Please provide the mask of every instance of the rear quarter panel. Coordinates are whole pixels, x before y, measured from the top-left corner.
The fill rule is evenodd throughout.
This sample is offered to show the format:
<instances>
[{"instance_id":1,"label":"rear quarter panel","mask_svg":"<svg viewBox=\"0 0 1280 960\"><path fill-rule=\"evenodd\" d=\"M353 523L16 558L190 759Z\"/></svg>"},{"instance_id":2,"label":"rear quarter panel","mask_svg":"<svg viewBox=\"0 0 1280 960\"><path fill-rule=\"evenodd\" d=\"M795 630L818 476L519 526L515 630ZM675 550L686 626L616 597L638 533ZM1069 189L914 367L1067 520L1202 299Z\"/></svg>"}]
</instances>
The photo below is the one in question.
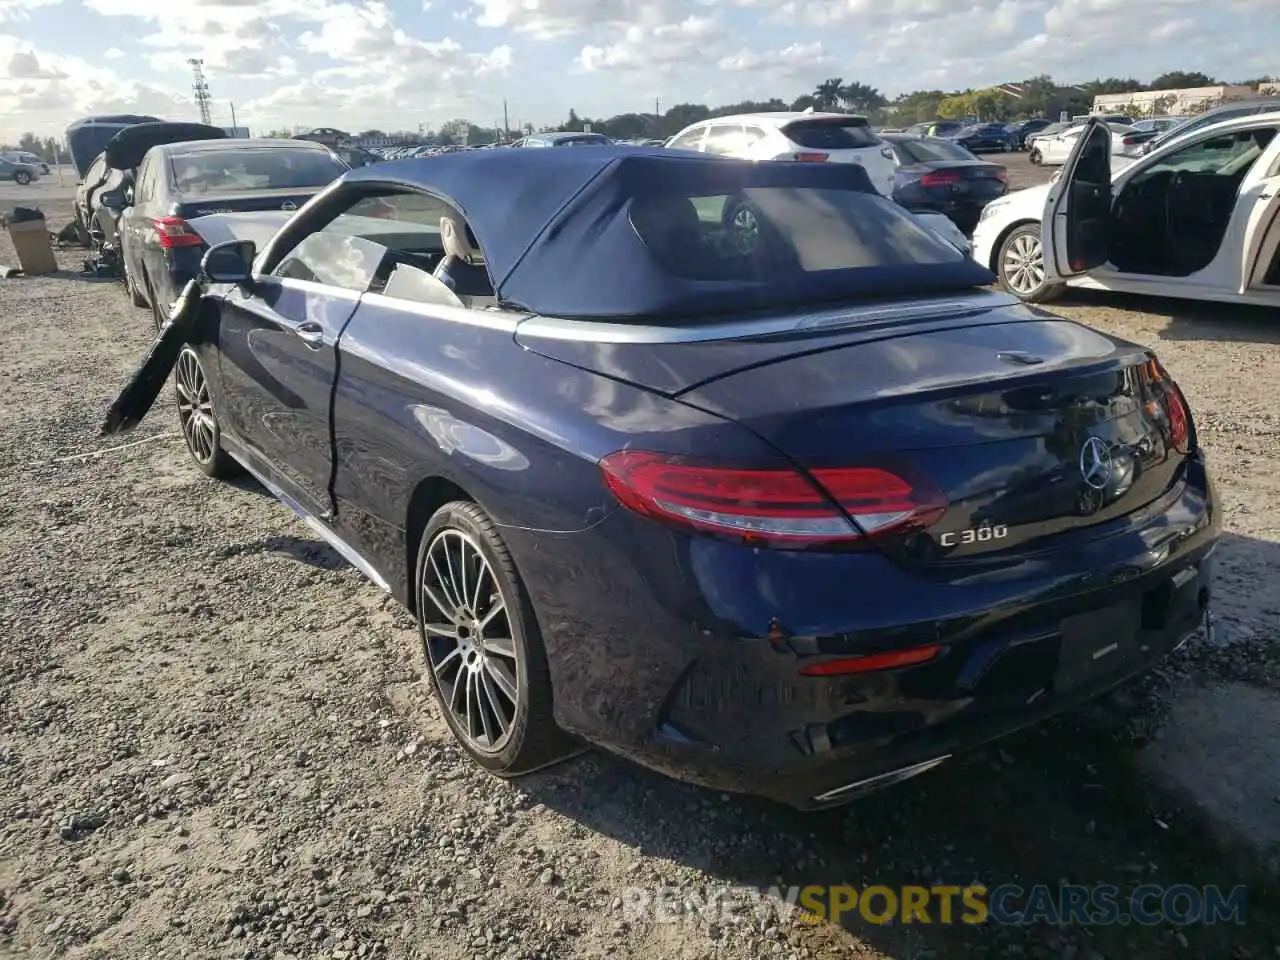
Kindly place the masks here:
<instances>
[{"instance_id":1,"label":"rear quarter panel","mask_svg":"<svg viewBox=\"0 0 1280 960\"><path fill-rule=\"evenodd\" d=\"M778 463L780 455L744 429L721 418L608 377L574 368L523 348L514 341L515 320L509 314L441 308L407 309L376 296L361 303L339 341L340 365L333 403L336 464L334 491L342 531L391 584L405 586L414 558L407 528L411 502L420 485L442 479L464 490L501 528L536 601L555 593L560 564L546 565L538 541L546 535L572 535L598 524L617 504L602 482L597 461L606 454L629 446L682 454L718 454L745 462Z\"/></svg>"}]
</instances>

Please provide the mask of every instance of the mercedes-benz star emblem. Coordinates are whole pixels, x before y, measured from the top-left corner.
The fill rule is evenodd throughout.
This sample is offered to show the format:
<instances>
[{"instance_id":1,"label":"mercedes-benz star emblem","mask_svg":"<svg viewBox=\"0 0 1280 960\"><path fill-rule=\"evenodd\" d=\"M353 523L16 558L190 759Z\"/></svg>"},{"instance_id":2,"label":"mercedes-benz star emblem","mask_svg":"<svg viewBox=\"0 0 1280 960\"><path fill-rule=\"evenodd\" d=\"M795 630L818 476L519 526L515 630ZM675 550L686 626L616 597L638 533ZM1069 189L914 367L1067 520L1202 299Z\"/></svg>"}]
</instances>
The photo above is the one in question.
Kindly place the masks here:
<instances>
[{"instance_id":1,"label":"mercedes-benz star emblem","mask_svg":"<svg viewBox=\"0 0 1280 960\"><path fill-rule=\"evenodd\" d=\"M297 205L292 201L284 201L281 206L281 211L294 211L297 209Z\"/></svg>"},{"instance_id":2,"label":"mercedes-benz star emblem","mask_svg":"<svg viewBox=\"0 0 1280 960\"><path fill-rule=\"evenodd\" d=\"M1113 463L1111 453L1106 443L1098 437L1090 436L1081 449L1079 460L1080 473L1086 485L1099 491L1105 488L1111 480L1113 472Z\"/></svg>"}]
</instances>

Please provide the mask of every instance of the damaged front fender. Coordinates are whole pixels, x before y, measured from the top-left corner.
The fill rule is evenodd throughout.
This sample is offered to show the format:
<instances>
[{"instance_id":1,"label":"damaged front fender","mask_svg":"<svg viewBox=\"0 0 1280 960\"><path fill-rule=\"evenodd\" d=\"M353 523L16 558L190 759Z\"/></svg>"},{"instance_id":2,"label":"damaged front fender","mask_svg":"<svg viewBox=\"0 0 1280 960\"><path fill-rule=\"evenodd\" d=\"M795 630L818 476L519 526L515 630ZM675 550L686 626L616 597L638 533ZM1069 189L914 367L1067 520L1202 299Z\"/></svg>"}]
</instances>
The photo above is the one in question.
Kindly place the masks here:
<instances>
[{"instance_id":1,"label":"damaged front fender","mask_svg":"<svg viewBox=\"0 0 1280 960\"><path fill-rule=\"evenodd\" d=\"M175 303L150 350L110 407L101 429L103 436L124 433L136 427L150 409L162 389L184 345L194 341L198 333L203 291L199 281L190 279Z\"/></svg>"}]
</instances>

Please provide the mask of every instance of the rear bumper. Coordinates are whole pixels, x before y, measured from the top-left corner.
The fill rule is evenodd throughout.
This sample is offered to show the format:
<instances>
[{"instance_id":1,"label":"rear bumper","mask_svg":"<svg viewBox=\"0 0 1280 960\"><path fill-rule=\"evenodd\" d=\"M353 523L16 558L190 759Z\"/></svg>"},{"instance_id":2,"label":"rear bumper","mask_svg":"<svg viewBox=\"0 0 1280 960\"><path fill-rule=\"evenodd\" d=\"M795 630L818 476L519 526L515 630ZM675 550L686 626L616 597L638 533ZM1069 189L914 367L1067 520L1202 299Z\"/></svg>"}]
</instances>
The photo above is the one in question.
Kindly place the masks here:
<instances>
[{"instance_id":1,"label":"rear bumper","mask_svg":"<svg viewBox=\"0 0 1280 960\"><path fill-rule=\"evenodd\" d=\"M1113 687L1157 662L1200 625L1211 598L1211 555L1221 526L1202 461L1194 460L1168 508L1138 526L1121 524L1063 555L1048 553L1007 566L945 577L906 570L873 553L821 556L750 550L712 540L684 538L619 511L583 534L552 535L503 531L535 601L551 668L557 721L570 732L661 772L715 789L763 795L803 809L833 805L1030 724ZM936 643L944 647L937 659L919 666L838 678L800 676L799 664L820 655L846 655Z\"/></svg>"}]
</instances>

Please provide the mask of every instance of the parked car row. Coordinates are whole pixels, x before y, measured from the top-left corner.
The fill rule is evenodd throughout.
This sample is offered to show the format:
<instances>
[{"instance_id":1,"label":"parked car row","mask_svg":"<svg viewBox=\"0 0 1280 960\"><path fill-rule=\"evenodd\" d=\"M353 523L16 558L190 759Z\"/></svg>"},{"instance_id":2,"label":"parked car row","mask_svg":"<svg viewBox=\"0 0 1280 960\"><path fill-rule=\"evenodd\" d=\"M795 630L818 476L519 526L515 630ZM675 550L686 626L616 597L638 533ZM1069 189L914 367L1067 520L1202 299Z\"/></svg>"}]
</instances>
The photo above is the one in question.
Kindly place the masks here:
<instances>
[{"instance_id":1,"label":"parked car row","mask_svg":"<svg viewBox=\"0 0 1280 960\"><path fill-rule=\"evenodd\" d=\"M151 121L121 126L89 164L75 194L75 218L89 244L114 260L133 304L150 308L159 329L184 285L197 274L207 243L189 222L211 214L236 211L295 210L351 167L330 149L313 141L292 139L230 139L222 128L193 123Z\"/></svg>"}]
</instances>

